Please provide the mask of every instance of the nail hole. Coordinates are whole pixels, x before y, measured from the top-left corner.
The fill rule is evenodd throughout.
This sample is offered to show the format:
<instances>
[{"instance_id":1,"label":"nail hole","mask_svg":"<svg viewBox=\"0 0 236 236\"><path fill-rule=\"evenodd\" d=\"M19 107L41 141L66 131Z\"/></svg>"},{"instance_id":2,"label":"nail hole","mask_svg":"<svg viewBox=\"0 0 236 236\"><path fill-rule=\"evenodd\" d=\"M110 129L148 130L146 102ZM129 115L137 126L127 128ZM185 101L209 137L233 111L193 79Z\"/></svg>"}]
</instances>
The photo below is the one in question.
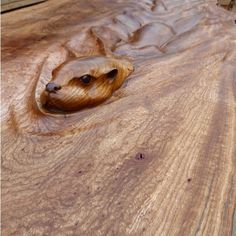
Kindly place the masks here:
<instances>
[{"instance_id":1,"label":"nail hole","mask_svg":"<svg viewBox=\"0 0 236 236\"><path fill-rule=\"evenodd\" d=\"M140 160L141 160L145 159L145 155L142 153L137 153L135 157L135 159Z\"/></svg>"}]
</instances>

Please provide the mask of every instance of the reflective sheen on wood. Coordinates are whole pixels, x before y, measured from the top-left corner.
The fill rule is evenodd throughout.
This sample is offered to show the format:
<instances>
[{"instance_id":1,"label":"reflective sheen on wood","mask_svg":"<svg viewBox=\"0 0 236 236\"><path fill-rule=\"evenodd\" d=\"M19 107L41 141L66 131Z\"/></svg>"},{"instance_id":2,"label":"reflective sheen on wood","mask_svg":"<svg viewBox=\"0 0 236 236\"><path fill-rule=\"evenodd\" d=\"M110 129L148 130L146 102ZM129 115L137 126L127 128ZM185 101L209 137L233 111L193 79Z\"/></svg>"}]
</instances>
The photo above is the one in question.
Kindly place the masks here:
<instances>
[{"instance_id":1,"label":"reflective sheen on wood","mask_svg":"<svg viewBox=\"0 0 236 236\"><path fill-rule=\"evenodd\" d=\"M64 63L52 71L52 79L46 84L45 88L42 92L39 105L39 109L45 109L51 111L56 111L60 112L69 111L77 111L82 108L91 107L99 104L109 98L123 83L133 70L133 67L131 63L125 60L112 58L102 57L95 57L77 58Z\"/></svg>"},{"instance_id":2,"label":"reflective sheen on wood","mask_svg":"<svg viewBox=\"0 0 236 236\"><path fill-rule=\"evenodd\" d=\"M216 0L65 0L56 1L50 0L31 7L2 15L2 105L1 109L2 143L2 200L2 236L9 236L231 236L233 215L236 204L236 58L236 14L216 6Z\"/></svg>"}]
</instances>

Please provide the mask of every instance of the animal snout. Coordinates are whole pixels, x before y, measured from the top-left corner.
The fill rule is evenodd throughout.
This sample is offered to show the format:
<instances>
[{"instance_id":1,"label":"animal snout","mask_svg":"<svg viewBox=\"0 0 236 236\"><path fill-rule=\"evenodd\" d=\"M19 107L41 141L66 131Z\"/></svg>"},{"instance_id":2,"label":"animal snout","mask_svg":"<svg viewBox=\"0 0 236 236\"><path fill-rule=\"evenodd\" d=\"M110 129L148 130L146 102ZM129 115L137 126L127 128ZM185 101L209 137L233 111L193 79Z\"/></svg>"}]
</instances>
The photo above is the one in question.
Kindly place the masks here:
<instances>
[{"instance_id":1,"label":"animal snout","mask_svg":"<svg viewBox=\"0 0 236 236\"><path fill-rule=\"evenodd\" d=\"M52 83L48 83L46 86L46 91L50 93L53 92L55 92L61 89L61 86L51 82Z\"/></svg>"}]
</instances>

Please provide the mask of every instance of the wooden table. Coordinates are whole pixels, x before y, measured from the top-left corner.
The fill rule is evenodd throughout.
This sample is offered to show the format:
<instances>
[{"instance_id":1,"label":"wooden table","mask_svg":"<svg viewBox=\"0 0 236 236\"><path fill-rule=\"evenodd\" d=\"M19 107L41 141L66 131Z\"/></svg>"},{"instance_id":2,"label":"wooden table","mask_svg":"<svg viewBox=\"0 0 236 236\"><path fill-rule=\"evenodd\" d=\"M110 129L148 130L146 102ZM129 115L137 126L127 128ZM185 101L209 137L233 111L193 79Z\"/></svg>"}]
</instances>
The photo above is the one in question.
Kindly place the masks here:
<instances>
[{"instance_id":1,"label":"wooden table","mask_svg":"<svg viewBox=\"0 0 236 236\"><path fill-rule=\"evenodd\" d=\"M235 14L216 6L216 1L164 0L160 1L142 0L95 0L89 1L61 0L47 2L14 12L3 14L2 19L2 205L2 235L51 235L62 236L69 235L150 236L231 235L233 218L236 200L236 114L235 110L236 86L236 37ZM91 27L96 30L106 44L115 54L130 58L135 66L135 71L118 91L106 102L90 109L85 109L70 115L44 115L36 108L35 95L41 80L50 80L53 69L68 59L68 49L78 56L101 54L100 46L91 34Z\"/></svg>"}]
</instances>

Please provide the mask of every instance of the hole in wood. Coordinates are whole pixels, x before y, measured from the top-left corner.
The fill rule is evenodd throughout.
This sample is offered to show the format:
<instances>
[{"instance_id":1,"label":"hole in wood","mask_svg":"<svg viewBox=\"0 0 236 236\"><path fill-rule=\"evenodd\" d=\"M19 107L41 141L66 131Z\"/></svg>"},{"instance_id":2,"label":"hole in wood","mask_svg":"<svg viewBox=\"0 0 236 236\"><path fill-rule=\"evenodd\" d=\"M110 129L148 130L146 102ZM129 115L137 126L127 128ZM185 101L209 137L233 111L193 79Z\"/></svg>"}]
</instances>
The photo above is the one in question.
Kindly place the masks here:
<instances>
[{"instance_id":1,"label":"hole in wood","mask_svg":"<svg viewBox=\"0 0 236 236\"><path fill-rule=\"evenodd\" d=\"M145 159L145 155L142 153L137 153L135 157L135 159L140 160L141 160Z\"/></svg>"}]
</instances>

